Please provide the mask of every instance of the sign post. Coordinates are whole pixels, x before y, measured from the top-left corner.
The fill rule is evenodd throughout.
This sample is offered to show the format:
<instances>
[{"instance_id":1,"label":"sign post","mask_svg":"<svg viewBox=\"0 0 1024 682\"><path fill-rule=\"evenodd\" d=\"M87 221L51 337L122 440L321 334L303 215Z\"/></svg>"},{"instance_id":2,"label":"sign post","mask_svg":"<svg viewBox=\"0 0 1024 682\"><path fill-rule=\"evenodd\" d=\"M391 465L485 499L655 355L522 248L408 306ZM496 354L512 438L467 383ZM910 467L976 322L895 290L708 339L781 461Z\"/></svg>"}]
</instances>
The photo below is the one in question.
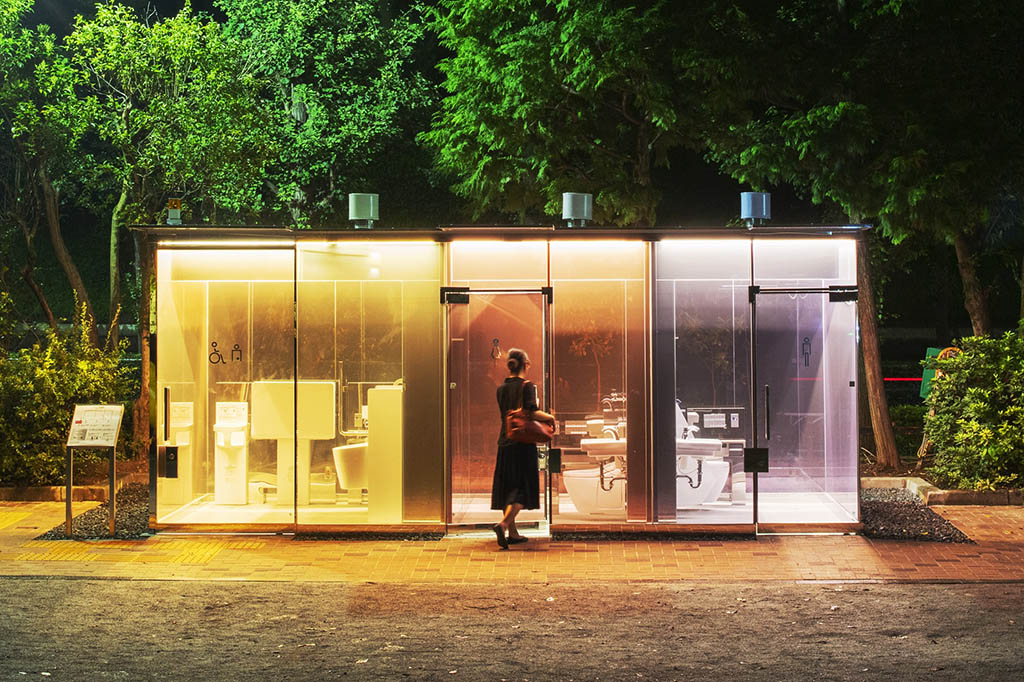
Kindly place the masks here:
<instances>
[{"instance_id":1,"label":"sign post","mask_svg":"<svg viewBox=\"0 0 1024 682\"><path fill-rule=\"evenodd\" d=\"M116 446L124 411L124 405L76 405L66 444L66 538L72 539L73 449L100 449L109 451L109 528L111 537L115 532L115 520L116 516L115 493L116 474L115 470Z\"/></svg>"}]
</instances>

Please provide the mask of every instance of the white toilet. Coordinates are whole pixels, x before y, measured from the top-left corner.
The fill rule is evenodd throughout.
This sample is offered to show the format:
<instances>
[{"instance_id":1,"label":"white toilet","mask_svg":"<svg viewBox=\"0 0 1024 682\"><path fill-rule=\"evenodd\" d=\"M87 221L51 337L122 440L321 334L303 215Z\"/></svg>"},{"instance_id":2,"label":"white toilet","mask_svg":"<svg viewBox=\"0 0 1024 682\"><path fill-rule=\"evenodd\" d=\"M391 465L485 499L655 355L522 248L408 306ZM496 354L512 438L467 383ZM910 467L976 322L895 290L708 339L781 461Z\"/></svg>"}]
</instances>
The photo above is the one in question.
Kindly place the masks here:
<instances>
[{"instance_id":1,"label":"white toilet","mask_svg":"<svg viewBox=\"0 0 1024 682\"><path fill-rule=\"evenodd\" d=\"M348 504L362 504L362 491L368 487L366 461L367 441L357 443L335 447L332 450L339 486L348 491Z\"/></svg>"},{"instance_id":2,"label":"white toilet","mask_svg":"<svg viewBox=\"0 0 1024 682\"><path fill-rule=\"evenodd\" d=\"M599 467L565 470L562 475L565 486L574 507L582 514L621 513L625 508L625 481L619 468L605 465L605 486L611 490L602 490ZM619 478L611 482L609 486L609 480Z\"/></svg>"},{"instance_id":3,"label":"white toilet","mask_svg":"<svg viewBox=\"0 0 1024 682\"><path fill-rule=\"evenodd\" d=\"M716 500L721 493L729 475L730 467L725 458L728 454L728 446L718 439L689 438L676 440L676 508L691 508Z\"/></svg>"}]
</instances>

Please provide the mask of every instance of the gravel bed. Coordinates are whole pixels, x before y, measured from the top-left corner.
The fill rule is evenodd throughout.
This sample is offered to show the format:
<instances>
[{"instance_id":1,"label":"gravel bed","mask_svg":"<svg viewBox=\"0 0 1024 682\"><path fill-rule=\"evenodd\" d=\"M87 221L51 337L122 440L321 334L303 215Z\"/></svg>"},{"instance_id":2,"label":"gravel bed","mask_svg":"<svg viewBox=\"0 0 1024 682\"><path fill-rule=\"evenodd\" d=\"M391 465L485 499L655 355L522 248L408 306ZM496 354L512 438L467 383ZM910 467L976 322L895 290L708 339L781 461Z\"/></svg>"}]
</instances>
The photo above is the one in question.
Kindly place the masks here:
<instances>
[{"instance_id":1,"label":"gravel bed","mask_svg":"<svg viewBox=\"0 0 1024 682\"><path fill-rule=\"evenodd\" d=\"M875 489L869 488L861 490L861 511L864 535L869 538L914 540L955 543L970 543L974 542L955 526L925 505L917 495L905 489Z\"/></svg>"},{"instance_id":2,"label":"gravel bed","mask_svg":"<svg viewBox=\"0 0 1024 682\"><path fill-rule=\"evenodd\" d=\"M118 490L116 496L115 537L119 539L139 539L151 535L148 525L148 502L149 496L148 485L141 483L130 483ZM72 539L102 539L109 538L108 503L103 503L97 507L72 519ZM65 523L61 524L35 539L43 540L67 540Z\"/></svg>"}]
</instances>

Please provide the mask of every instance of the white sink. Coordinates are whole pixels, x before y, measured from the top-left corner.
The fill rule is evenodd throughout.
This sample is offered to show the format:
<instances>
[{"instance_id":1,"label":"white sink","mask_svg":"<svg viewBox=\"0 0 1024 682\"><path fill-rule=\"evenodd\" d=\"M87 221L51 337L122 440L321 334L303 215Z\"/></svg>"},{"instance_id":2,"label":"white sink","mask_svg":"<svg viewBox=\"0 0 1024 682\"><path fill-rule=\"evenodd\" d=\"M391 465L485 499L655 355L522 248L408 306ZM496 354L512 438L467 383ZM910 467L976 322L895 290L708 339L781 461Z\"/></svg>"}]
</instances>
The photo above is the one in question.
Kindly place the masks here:
<instances>
[{"instance_id":1,"label":"white sink","mask_svg":"<svg viewBox=\"0 0 1024 682\"><path fill-rule=\"evenodd\" d=\"M605 438L583 438L580 442L581 449L585 451L588 456L592 457L605 458L617 456L626 457L626 447L627 441L623 439Z\"/></svg>"}]
</instances>

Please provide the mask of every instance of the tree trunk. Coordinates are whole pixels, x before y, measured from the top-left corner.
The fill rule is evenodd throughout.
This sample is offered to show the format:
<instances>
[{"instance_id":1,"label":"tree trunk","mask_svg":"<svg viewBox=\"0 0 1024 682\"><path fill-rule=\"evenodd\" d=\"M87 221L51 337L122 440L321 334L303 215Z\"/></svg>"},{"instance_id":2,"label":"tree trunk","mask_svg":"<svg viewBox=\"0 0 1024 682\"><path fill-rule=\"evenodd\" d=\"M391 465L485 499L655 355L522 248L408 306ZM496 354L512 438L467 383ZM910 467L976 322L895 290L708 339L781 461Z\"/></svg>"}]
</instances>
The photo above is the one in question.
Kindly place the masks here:
<instances>
[{"instance_id":1,"label":"tree trunk","mask_svg":"<svg viewBox=\"0 0 1024 682\"><path fill-rule=\"evenodd\" d=\"M895 442L881 367L880 347L878 333L876 300L871 277L867 236L863 234L857 243L858 318L861 334L862 351L872 428L874 435L877 460L880 468L894 470L899 467L900 461Z\"/></svg>"},{"instance_id":2,"label":"tree trunk","mask_svg":"<svg viewBox=\"0 0 1024 682\"><path fill-rule=\"evenodd\" d=\"M145 457L149 451L152 437L150 426L150 384L152 379L150 368L150 317L152 308L153 284L152 280L154 271L153 253L144 235L136 232L134 236L138 277L140 288L138 307L138 333L140 357L140 385L139 394L133 406L133 439L136 457Z\"/></svg>"},{"instance_id":3,"label":"tree trunk","mask_svg":"<svg viewBox=\"0 0 1024 682\"><path fill-rule=\"evenodd\" d=\"M41 307L47 319L48 324L52 330L57 331L57 322L50 306L49 305L44 293L38 283L34 280L33 271L34 269L31 261L22 268L21 273L23 279L32 291Z\"/></svg>"},{"instance_id":4,"label":"tree trunk","mask_svg":"<svg viewBox=\"0 0 1024 682\"><path fill-rule=\"evenodd\" d=\"M41 169L39 175L43 190L45 215L51 240L56 256L66 275L77 297L79 306L84 306L88 318L85 322L89 339L96 347L100 347L100 343L92 303L79 272L76 267L63 239L60 226L59 199L58 194L51 182L45 169Z\"/></svg>"},{"instance_id":5,"label":"tree trunk","mask_svg":"<svg viewBox=\"0 0 1024 682\"><path fill-rule=\"evenodd\" d=\"M32 204L37 208L31 212L31 217L26 216L18 220L25 240L26 248L26 262L21 271L21 276L36 298L46 318L48 324L52 330L57 331L57 322L46 297L41 288L34 278L34 269L36 261L36 251L34 245L34 240L39 227L38 190L32 192L35 200Z\"/></svg>"},{"instance_id":6,"label":"tree trunk","mask_svg":"<svg viewBox=\"0 0 1024 682\"><path fill-rule=\"evenodd\" d=\"M108 334L107 341L113 348L117 345L119 338L119 329L118 325L121 301L119 250L119 240L120 230L124 222L124 212L128 197L127 188L123 187L119 198L111 214L110 229L109 268L109 320L110 324Z\"/></svg>"},{"instance_id":7,"label":"tree trunk","mask_svg":"<svg viewBox=\"0 0 1024 682\"><path fill-rule=\"evenodd\" d=\"M965 307L972 321L973 334L977 336L987 335L991 328L990 320L985 298L985 293L978 276L973 248L964 234L958 233L954 239L954 243L963 289Z\"/></svg>"}]
</instances>

